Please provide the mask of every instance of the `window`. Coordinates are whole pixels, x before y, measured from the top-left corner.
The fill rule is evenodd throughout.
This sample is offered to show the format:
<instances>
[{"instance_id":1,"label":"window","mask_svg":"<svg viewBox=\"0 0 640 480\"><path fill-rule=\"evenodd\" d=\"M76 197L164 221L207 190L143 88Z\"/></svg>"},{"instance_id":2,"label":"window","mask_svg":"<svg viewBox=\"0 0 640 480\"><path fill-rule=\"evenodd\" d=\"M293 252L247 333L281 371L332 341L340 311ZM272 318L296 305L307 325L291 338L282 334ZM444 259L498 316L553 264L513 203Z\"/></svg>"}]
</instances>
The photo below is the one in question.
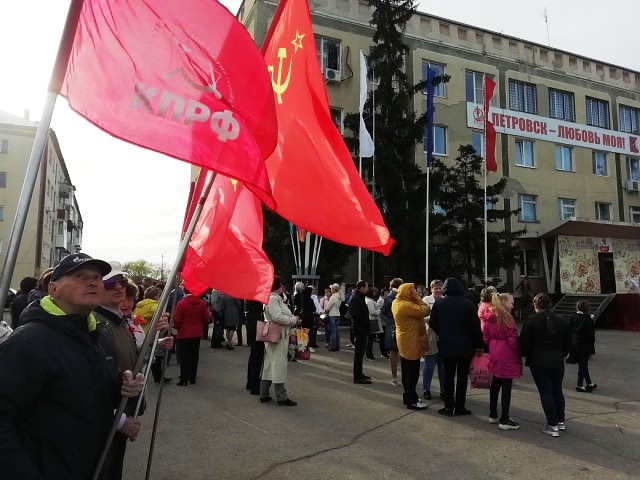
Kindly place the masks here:
<instances>
[{"instance_id":1,"label":"window","mask_svg":"<svg viewBox=\"0 0 640 480\"><path fill-rule=\"evenodd\" d=\"M434 149L433 153L437 155L447 155L447 127L443 126L435 125L434 128ZM424 152L426 153L427 138L426 137L426 127L425 130L425 135L423 139L424 147Z\"/></svg>"},{"instance_id":2,"label":"window","mask_svg":"<svg viewBox=\"0 0 640 480\"><path fill-rule=\"evenodd\" d=\"M600 176L608 176L608 171L607 158L605 153L601 152L597 152L593 151L592 154L592 160L593 174Z\"/></svg>"},{"instance_id":3,"label":"window","mask_svg":"<svg viewBox=\"0 0 640 480\"><path fill-rule=\"evenodd\" d=\"M434 154L447 155L447 128L443 126L434 126Z\"/></svg>"},{"instance_id":4,"label":"window","mask_svg":"<svg viewBox=\"0 0 640 480\"><path fill-rule=\"evenodd\" d=\"M587 125L608 129L609 127L609 110L607 101L597 99L589 97L586 97L586 119Z\"/></svg>"},{"instance_id":5,"label":"window","mask_svg":"<svg viewBox=\"0 0 640 480\"><path fill-rule=\"evenodd\" d=\"M561 220L564 220L576 216L576 199L559 198L559 215Z\"/></svg>"},{"instance_id":6,"label":"window","mask_svg":"<svg viewBox=\"0 0 640 480\"><path fill-rule=\"evenodd\" d=\"M515 165L525 167L535 168L534 153L534 142L525 140L516 140L515 145L516 156Z\"/></svg>"},{"instance_id":7,"label":"window","mask_svg":"<svg viewBox=\"0 0 640 480\"><path fill-rule=\"evenodd\" d=\"M470 71L466 71L465 76L466 100L468 102L483 104L484 102L484 93L483 80L484 74L482 73Z\"/></svg>"},{"instance_id":8,"label":"window","mask_svg":"<svg viewBox=\"0 0 640 480\"><path fill-rule=\"evenodd\" d=\"M519 209L520 207L519 220L521 222L537 222L537 196L533 195L523 194L519 194Z\"/></svg>"},{"instance_id":9,"label":"window","mask_svg":"<svg viewBox=\"0 0 640 480\"><path fill-rule=\"evenodd\" d=\"M443 76L445 73L445 65L436 63L426 62L422 62L422 78L426 81L428 74L428 69L430 68L435 71L437 76ZM446 85L443 81L434 87L434 97L446 97ZM422 93L426 94L426 88Z\"/></svg>"},{"instance_id":10,"label":"window","mask_svg":"<svg viewBox=\"0 0 640 480\"><path fill-rule=\"evenodd\" d=\"M537 112L537 108L536 85L515 80L509 80L509 103L510 109L527 113L536 114Z\"/></svg>"},{"instance_id":11,"label":"window","mask_svg":"<svg viewBox=\"0 0 640 480\"><path fill-rule=\"evenodd\" d=\"M627 161L628 179L631 180L640 181L640 159L637 158L627 157Z\"/></svg>"},{"instance_id":12,"label":"window","mask_svg":"<svg viewBox=\"0 0 640 480\"><path fill-rule=\"evenodd\" d=\"M542 275L541 268L540 255L538 250L528 249L526 250L522 250L521 253L522 262L520 264L520 276L540 277Z\"/></svg>"},{"instance_id":13,"label":"window","mask_svg":"<svg viewBox=\"0 0 640 480\"><path fill-rule=\"evenodd\" d=\"M640 224L640 207L635 206L631 206L630 209L630 219L631 223L638 224Z\"/></svg>"},{"instance_id":14,"label":"window","mask_svg":"<svg viewBox=\"0 0 640 480\"><path fill-rule=\"evenodd\" d=\"M567 121L575 122L575 108L574 95L573 93L554 89L549 89L549 112L550 117Z\"/></svg>"},{"instance_id":15,"label":"window","mask_svg":"<svg viewBox=\"0 0 640 480\"><path fill-rule=\"evenodd\" d=\"M336 127L341 134L343 133L343 128L342 109L340 108L334 107L330 107L330 115L333 122Z\"/></svg>"},{"instance_id":16,"label":"window","mask_svg":"<svg viewBox=\"0 0 640 480\"><path fill-rule=\"evenodd\" d=\"M563 171L573 171L572 158L572 148L570 147L560 145L556 145L556 169Z\"/></svg>"},{"instance_id":17,"label":"window","mask_svg":"<svg viewBox=\"0 0 640 480\"><path fill-rule=\"evenodd\" d=\"M484 156L485 150L484 139L484 135L482 132L478 132L474 131L472 134L472 145L478 156Z\"/></svg>"},{"instance_id":18,"label":"window","mask_svg":"<svg viewBox=\"0 0 640 480\"><path fill-rule=\"evenodd\" d=\"M0 154L7 154L8 152L8 140L3 139L1 140L0 141Z\"/></svg>"},{"instance_id":19,"label":"window","mask_svg":"<svg viewBox=\"0 0 640 480\"><path fill-rule=\"evenodd\" d=\"M611 204L609 203L595 202L595 214L597 220L602 220L611 221Z\"/></svg>"},{"instance_id":20,"label":"window","mask_svg":"<svg viewBox=\"0 0 640 480\"><path fill-rule=\"evenodd\" d=\"M636 134L640 134L640 109L635 108L622 105L619 107L620 127L620 131Z\"/></svg>"},{"instance_id":21,"label":"window","mask_svg":"<svg viewBox=\"0 0 640 480\"><path fill-rule=\"evenodd\" d=\"M6 188L7 173L5 172L0 172L0 188Z\"/></svg>"},{"instance_id":22,"label":"window","mask_svg":"<svg viewBox=\"0 0 640 480\"><path fill-rule=\"evenodd\" d=\"M57 230L56 234L59 235L64 235L64 222L62 221L58 221L57 224Z\"/></svg>"},{"instance_id":23,"label":"window","mask_svg":"<svg viewBox=\"0 0 640 480\"><path fill-rule=\"evenodd\" d=\"M340 71L341 61L340 55L341 53L340 43L339 41L323 37L316 37L315 40L319 63L323 73L327 69L337 70Z\"/></svg>"}]
</instances>

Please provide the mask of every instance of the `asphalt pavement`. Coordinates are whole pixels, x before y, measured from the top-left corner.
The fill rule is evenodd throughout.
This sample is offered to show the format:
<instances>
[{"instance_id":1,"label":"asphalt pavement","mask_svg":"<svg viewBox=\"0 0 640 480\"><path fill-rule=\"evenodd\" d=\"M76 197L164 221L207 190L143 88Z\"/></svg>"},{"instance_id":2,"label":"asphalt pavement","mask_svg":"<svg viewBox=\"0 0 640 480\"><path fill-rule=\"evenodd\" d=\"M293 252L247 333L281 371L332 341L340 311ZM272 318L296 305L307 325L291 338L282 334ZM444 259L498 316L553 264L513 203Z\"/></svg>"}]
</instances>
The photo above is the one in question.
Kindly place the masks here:
<instances>
[{"instance_id":1,"label":"asphalt pavement","mask_svg":"<svg viewBox=\"0 0 640 480\"><path fill-rule=\"evenodd\" d=\"M197 385L176 387L178 372L174 358L167 374L175 380L164 388L150 479L166 479L442 479L615 479L640 478L640 369L640 332L597 331L596 355L589 364L597 390L588 394L575 392L577 365L567 366L564 384L567 409L567 430L557 439L540 433L545 423L536 388L527 367L513 389L511 415L522 427L517 431L501 431L488 422L488 390L469 390L467 406L474 415L450 418L436 414L442 402L433 400L426 411L409 411L402 405L402 387L391 386L388 361L365 362L365 373L373 377L373 385L354 385L352 381L353 350L344 347L348 331L343 332L342 351L331 352L321 347L309 360L289 364L287 387L290 398L298 402L297 407L280 407L276 403L262 404L245 389L248 347L236 347L234 351L211 349L208 341L202 341ZM136 442L129 443L125 463L125 479L144 479L158 387L151 382L143 429ZM438 399L438 380L434 377L433 396Z\"/></svg>"}]
</instances>

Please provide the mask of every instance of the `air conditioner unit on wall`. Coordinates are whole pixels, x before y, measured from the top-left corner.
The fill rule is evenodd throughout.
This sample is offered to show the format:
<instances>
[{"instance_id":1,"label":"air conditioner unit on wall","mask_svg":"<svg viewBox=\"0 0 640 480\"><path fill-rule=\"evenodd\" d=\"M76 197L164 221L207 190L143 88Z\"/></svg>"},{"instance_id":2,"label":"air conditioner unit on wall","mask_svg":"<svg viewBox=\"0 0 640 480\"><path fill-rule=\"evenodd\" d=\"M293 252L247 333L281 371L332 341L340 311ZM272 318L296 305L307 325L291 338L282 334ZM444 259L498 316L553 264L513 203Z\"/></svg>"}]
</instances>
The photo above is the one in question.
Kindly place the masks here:
<instances>
[{"instance_id":1,"label":"air conditioner unit on wall","mask_svg":"<svg viewBox=\"0 0 640 480\"><path fill-rule=\"evenodd\" d=\"M626 187L627 191L640 192L640 181L638 180L627 180Z\"/></svg>"},{"instance_id":2,"label":"air conditioner unit on wall","mask_svg":"<svg viewBox=\"0 0 640 480\"><path fill-rule=\"evenodd\" d=\"M340 83L342 79L341 76L341 71L332 69L326 68L324 73L326 82L336 83Z\"/></svg>"}]
</instances>

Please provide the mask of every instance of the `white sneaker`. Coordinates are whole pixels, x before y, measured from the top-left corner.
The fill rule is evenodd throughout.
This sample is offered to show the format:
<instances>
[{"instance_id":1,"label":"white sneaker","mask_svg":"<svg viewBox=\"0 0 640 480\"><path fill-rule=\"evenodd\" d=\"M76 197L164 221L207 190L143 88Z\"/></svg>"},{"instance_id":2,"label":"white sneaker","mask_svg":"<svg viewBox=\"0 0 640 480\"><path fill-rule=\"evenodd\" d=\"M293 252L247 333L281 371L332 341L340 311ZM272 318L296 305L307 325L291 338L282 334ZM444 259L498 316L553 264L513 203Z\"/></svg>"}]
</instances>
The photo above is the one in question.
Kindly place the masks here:
<instances>
[{"instance_id":1,"label":"white sneaker","mask_svg":"<svg viewBox=\"0 0 640 480\"><path fill-rule=\"evenodd\" d=\"M314 349L309 347L309 349L308 349L310 353L314 353L317 351Z\"/></svg>"},{"instance_id":2,"label":"white sneaker","mask_svg":"<svg viewBox=\"0 0 640 480\"><path fill-rule=\"evenodd\" d=\"M554 426L546 425L542 432L553 437L558 437L560 436L558 427Z\"/></svg>"},{"instance_id":3,"label":"white sneaker","mask_svg":"<svg viewBox=\"0 0 640 480\"><path fill-rule=\"evenodd\" d=\"M558 422L557 426L559 431L566 431L566 426L565 422Z\"/></svg>"},{"instance_id":4,"label":"white sneaker","mask_svg":"<svg viewBox=\"0 0 640 480\"><path fill-rule=\"evenodd\" d=\"M345 345L346 346L344 347L351 348L354 346L350 343L349 343Z\"/></svg>"},{"instance_id":5,"label":"white sneaker","mask_svg":"<svg viewBox=\"0 0 640 480\"><path fill-rule=\"evenodd\" d=\"M429 406L425 404L419 399L416 403L407 405L407 409L416 410L421 410L429 408L427 407Z\"/></svg>"},{"instance_id":6,"label":"white sneaker","mask_svg":"<svg viewBox=\"0 0 640 480\"><path fill-rule=\"evenodd\" d=\"M399 386L399 382L398 382L397 378L393 378L390 383L394 386L397 387Z\"/></svg>"},{"instance_id":7,"label":"white sneaker","mask_svg":"<svg viewBox=\"0 0 640 480\"><path fill-rule=\"evenodd\" d=\"M498 426L498 429L503 430L518 430L520 427L520 425L512 419L510 418L505 422L500 422Z\"/></svg>"},{"instance_id":8,"label":"white sneaker","mask_svg":"<svg viewBox=\"0 0 640 480\"><path fill-rule=\"evenodd\" d=\"M498 424L498 418L490 417L489 418L489 423L492 424Z\"/></svg>"}]
</instances>

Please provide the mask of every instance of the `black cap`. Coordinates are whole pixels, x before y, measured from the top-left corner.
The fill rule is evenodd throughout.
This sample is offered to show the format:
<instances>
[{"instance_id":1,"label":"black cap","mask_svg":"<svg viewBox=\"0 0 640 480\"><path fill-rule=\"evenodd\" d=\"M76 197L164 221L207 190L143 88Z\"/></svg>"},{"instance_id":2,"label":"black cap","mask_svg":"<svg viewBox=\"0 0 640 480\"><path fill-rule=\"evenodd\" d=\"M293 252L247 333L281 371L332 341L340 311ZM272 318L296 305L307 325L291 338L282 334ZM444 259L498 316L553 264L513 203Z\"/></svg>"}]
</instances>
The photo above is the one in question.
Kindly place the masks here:
<instances>
[{"instance_id":1,"label":"black cap","mask_svg":"<svg viewBox=\"0 0 640 480\"><path fill-rule=\"evenodd\" d=\"M111 266L107 262L93 258L86 254L82 253L77 253L65 256L54 269L51 276L50 281L55 281L61 277L68 274L81 267L87 265L93 265L98 268L103 276L107 274L111 271Z\"/></svg>"}]
</instances>

